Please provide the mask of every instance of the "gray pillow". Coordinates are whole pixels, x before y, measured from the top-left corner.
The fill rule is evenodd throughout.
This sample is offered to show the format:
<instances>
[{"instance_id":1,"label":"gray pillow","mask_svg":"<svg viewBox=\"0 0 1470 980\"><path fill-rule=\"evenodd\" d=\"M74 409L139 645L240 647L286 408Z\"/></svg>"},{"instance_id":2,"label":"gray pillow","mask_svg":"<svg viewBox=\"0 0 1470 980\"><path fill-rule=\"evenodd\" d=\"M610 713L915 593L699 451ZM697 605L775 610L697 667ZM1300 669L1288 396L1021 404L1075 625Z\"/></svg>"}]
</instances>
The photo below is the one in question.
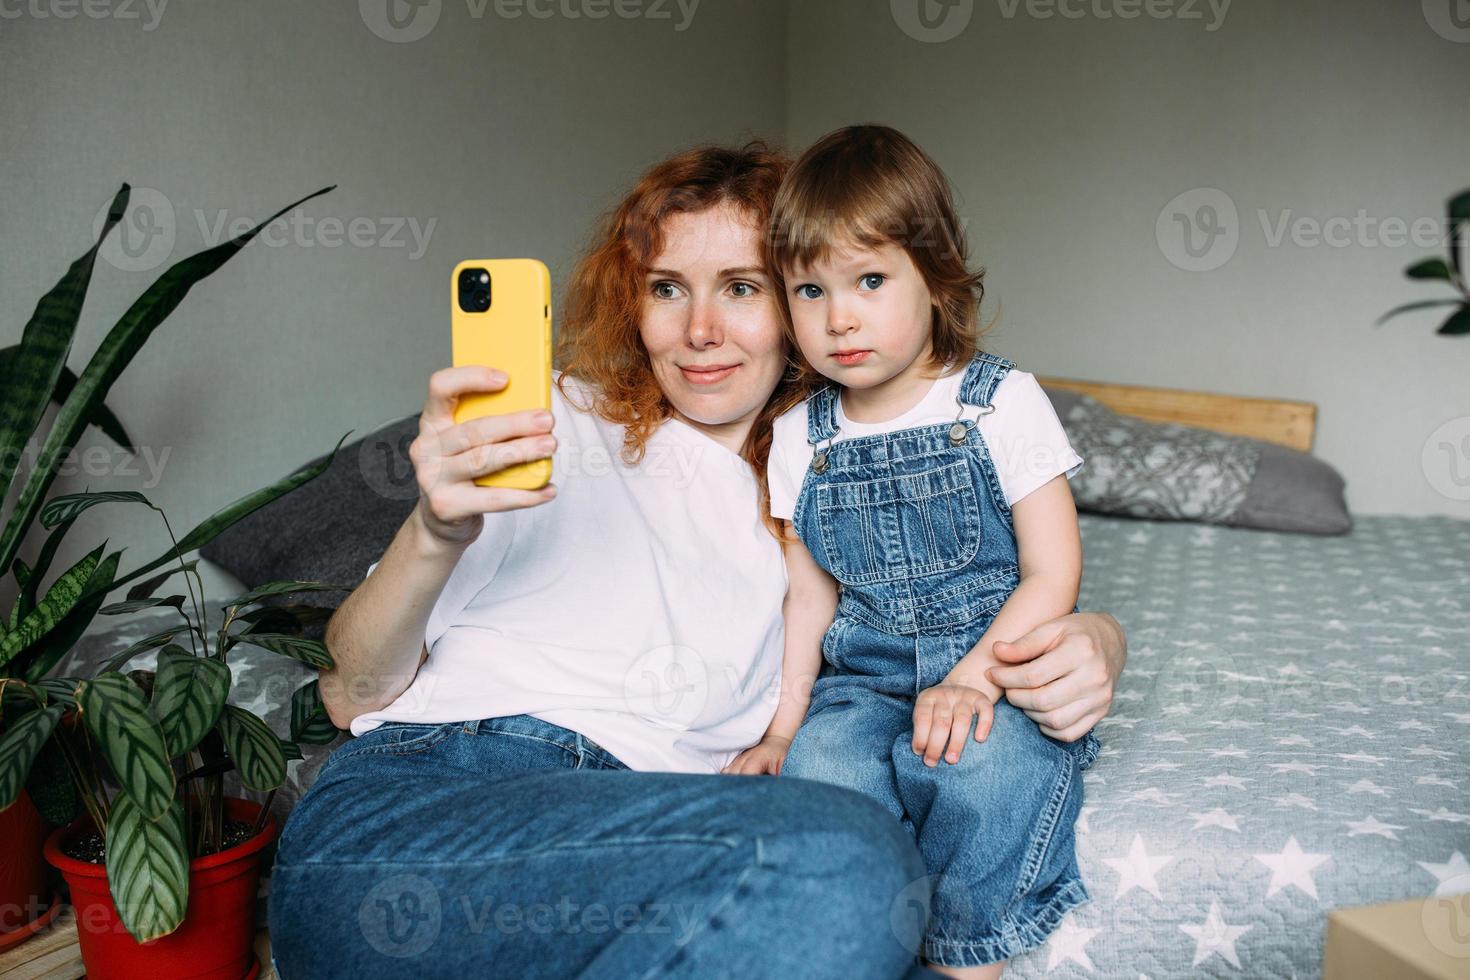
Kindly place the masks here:
<instances>
[{"instance_id":1,"label":"gray pillow","mask_svg":"<svg viewBox=\"0 0 1470 980\"><path fill-rule=\"evenodd\" d=\"M361 581L367 568L380 557L418 500L418 486L407 449L418 432L418 414L392 422L356 442L341 447L331 465L319 476L242 519L200 550L201 556L219 565L252 588L276 580L312 580L355 586ZM346 591L293 594L290 601L335 607L347 597Z\"/></svg>"},{"instance_id":2,"label":"gray pillow","mask_svg":"<svg viewBox=\"0 0 1470 980\"><path fill-rule=\"evenodd\" d=\"M1342 534L1353 526L1344 499L1344 480L1334 468L1311 455L1268 442L1177 424L1162 424L1116 413L1087 395L1058 389L1047 391L1073 447L1085 461L1070 485L1079 509L1098 513L1318 534Z\"/></svg>"}]
</instances>

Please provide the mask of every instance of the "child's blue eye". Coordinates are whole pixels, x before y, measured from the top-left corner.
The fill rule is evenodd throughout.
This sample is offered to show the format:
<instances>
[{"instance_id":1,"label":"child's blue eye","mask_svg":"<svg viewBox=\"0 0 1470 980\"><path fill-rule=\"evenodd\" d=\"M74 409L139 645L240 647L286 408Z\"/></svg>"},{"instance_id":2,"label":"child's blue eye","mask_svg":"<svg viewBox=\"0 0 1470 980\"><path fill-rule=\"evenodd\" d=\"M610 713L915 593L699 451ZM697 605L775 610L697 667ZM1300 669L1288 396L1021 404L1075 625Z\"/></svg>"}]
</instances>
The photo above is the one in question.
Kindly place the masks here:
<instances>
[{"instance_id":1,"label":"child's blue eye","mask_svg":"<svg viewBox=\"0 0 1470 980\"><path fill-rule=\"evenodd\" d=\"M867 274L860 279L860 284L870 291L875 290L881 286L886 281L887 277L882 274Z\"/></svg>"},{"instance_id":2,"label":"child's blue eye","mask_svg":"<svg viewBox=\"0 0 1470 980\"><path fill-rule=\"evenodd\" d=\"M667 281L660 281L653 284L652 291L657 298L664 299L672 299L677 290L677 286L671 282Z\"/></svg>"},{"instance_id":3,"label":"child's blue eye","mask_svg":"<svg viewBox=\"0 0 1470 980\"><path fill-rule=\"evenodd\" d=\"M804 284L797 287L794 292L799 297L805 299L816 299L820 298L821 292L821 288L811 284Z\"/></svg>"}]
</instances>

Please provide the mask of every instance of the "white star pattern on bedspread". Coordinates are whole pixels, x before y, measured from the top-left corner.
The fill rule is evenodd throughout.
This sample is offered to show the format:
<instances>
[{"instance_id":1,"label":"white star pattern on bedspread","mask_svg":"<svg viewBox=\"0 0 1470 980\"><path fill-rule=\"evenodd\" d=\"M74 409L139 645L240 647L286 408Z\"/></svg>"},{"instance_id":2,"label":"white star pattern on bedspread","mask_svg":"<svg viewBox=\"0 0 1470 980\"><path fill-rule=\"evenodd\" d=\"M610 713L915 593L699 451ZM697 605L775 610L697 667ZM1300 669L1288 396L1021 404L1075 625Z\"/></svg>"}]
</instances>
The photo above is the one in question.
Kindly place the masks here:
<instances>
[{"instance_id":1,"label":"white star pattern on bedspread","mask_svg":"<svg viewBox=\"0 0 1470 980\"><path fill-rule=\"evenodd\" d=\"M1006 977L1318 977L1326 913L1333 908L1470 892L1470 538L1470 523L1444 518L1360 517L1349 536L1319 537L1082 515L1086 569L1081 606L1115 614L1129 634L1130 658L1109 716L1097 728L1103 751L1084 777L1087 796L1077 827L1079 863L1092 900L1071 912L1043 947L1011 960Z\"/></svg>"}]
</instances>

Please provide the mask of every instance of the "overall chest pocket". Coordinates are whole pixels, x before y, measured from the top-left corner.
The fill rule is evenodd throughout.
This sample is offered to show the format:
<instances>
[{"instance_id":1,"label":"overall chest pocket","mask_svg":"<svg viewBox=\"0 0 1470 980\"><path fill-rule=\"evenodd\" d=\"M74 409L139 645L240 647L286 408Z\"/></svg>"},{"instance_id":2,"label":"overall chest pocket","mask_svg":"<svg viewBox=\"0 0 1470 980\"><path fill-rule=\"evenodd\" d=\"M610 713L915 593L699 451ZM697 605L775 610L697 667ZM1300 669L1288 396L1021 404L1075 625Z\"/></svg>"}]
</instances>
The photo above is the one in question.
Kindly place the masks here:
<instances>
[{"instance_id":1,"label":"overall chest pocket","mask_svg":"<svg viewBox=\"0 0 1470 980\"><path fill-rule=\"evenodd\" d=\"M981 544L981 518L978 498L969 463L964 459L915 471L859 480L829 482L816 488L816 510L827 568L841 584L858 586L894 581L939 573L962 567L973 560Z\"/></svg>"}]
</instances>

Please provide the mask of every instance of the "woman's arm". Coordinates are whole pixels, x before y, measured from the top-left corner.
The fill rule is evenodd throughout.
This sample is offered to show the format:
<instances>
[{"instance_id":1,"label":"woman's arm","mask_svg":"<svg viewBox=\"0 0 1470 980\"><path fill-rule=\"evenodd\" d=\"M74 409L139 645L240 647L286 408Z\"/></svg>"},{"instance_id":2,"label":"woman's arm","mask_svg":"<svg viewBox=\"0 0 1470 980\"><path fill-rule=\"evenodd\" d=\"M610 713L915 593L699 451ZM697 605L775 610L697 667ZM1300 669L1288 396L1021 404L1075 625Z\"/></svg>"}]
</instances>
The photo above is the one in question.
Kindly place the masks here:
<instances>
[{"instance_id":1,"label":"woman's arm","mask_svg":"<svg viewBox=\"0 0 1470 980\"><path fill-rule=\"evenodd\" d=\"M1065 742L1079 739L1108 714L1118 678L1124 669L1127 655L1126 635L1117 620L1107 613L1083 612L1060 617L1040 626L1013 642L998 641L993 648L998 659L1012 666L992 667L986 672L993 682L1005 688L1007 700L1030 716L1046 734Z\"/></svg>"},{"instance_id":2,"label":"woman's arm","mask_svg":"<svg viewBox=\"0 0 1470 980\"><path fill-rule=\"evenodd\" d=\"M809 707L812 687L821 667L823 637L832 624L837 604L837 587L831 576L814 561L804 543L790 531L789 522L782 526L787 536L783 545L788 577L788 589L782 606L785 634L780 697L776 711L761 742L737 755L722 771L734 774L779 774L781 762Z\"/></svg>"},{"instance_id":3,"label":"woman's arm","mask_svg":"<svg viewBox=\"0 0 1470 980\"><path fill-rule=\"evenodd\" d=\"M473 478L522 462L551 456L556 444L551 413L524 411L454 423L454 408L459 396L504 388L507 378L488 367L464 366L439 370L430 377L428 398L420 418L420 432L408 449L420 490L419 501L372 572L345 600L328 623L324 640L336 666L320 673L320 692L331 722L345 730L358 715L386 707L407 689L428 654L424 639L429 616L465 549L477 538L484 526L484 514L534 506L554 499L554 484L535 491L479 487Z\"/></svg>"}]
</instances>

